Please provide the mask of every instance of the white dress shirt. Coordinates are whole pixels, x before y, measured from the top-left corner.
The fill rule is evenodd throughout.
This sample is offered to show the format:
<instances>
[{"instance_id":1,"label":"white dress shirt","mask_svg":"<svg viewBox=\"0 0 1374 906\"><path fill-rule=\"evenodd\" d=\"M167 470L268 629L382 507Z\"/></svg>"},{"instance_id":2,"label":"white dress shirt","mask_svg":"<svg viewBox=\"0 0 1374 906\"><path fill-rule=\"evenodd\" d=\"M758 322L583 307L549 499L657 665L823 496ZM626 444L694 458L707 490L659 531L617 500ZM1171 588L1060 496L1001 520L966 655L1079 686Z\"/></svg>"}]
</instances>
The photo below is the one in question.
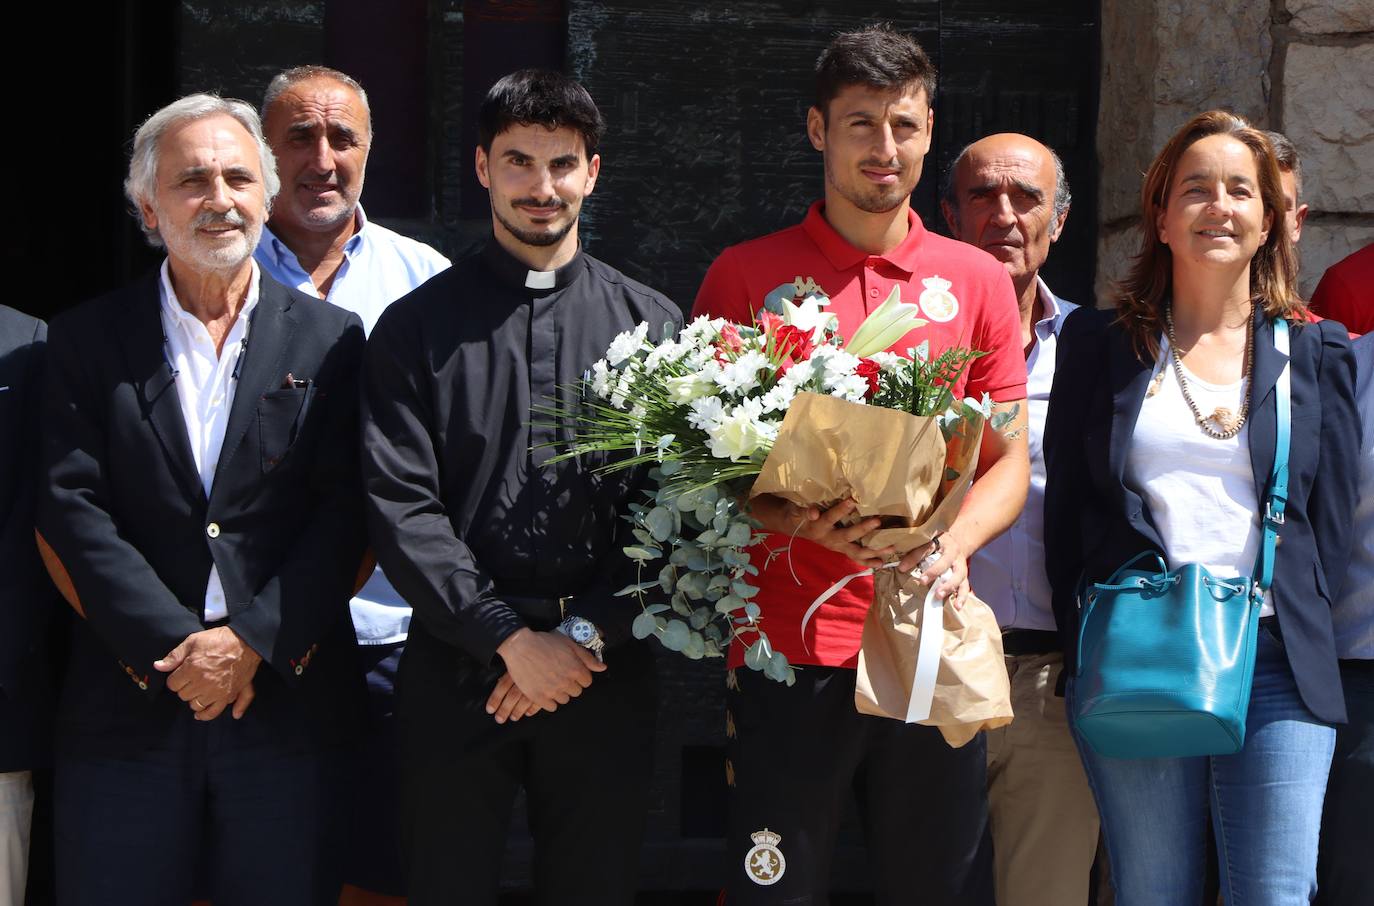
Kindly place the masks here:
<instances>
[{"instance_id":1,"label":"white dress shirt","mask_svg":"<svg viewBox=\"0 0 1374 906\"><path fill-rule=\"evenodd\" d=\"M1041 278L1036 279L1044 314L1033 326L1033 341L1027 360L1027 410L1031 476L1026 505L1010 528L977 551L969 561L970 590L993 609L1001 627L1055 631L1056 624L1051 605L1051 592L1045 568L1043 503L1046 473L1043 451L1043 436L1055 366L1057 338L1066 317L1079 306L1055 297Z\"/></svg>"},{"instance_id":2,"label":"white dress shirt","mask_svg":"<svg viewBox=\"0 0 1374 906\"><path fill-rule=\"evenodd\" d=\"M324 300L358 314L368 335L387 306L451 265L448 259L434 249L366 219L361 204L356 208L359 228L344 245L344 258ZM412 611L378 567L351 603L352 619L360 645L392 644L405 640ZM316 287L294 253L266 226L254 257L269 276L312 297L320 297Z\"/></svg>"},{"instance_id":3,"label":"white dress shirt","mask_svg":"<svg viewBox=\"0 0 1374 906\"><path fill-rule=\"evenodd\" d=\"M251 263L252 270L246 299L218 354L206 325L180 306L170 280L168 262L164 261L161 270L161 319L165 340L165 354L175 376L175 385L193 456L205 493L210 494L236 389L238 364L246 348L252 314L258 302L260 273L256 263ZM203 620L207 623L227 618L225 593L216 567L212 565L207 581Z\"/></svg>"}]
</instances>

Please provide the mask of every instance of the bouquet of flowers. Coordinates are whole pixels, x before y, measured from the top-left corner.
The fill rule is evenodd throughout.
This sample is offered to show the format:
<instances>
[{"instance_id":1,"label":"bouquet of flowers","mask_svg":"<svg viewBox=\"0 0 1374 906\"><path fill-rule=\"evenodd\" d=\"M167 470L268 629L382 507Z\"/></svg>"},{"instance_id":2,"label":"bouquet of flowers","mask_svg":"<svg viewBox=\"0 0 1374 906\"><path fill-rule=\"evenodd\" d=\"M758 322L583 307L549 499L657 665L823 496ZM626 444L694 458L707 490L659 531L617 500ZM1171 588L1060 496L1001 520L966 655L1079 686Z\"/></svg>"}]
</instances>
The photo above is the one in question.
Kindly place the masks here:
<instances>
[{"instance_id":1,"label":"bouquet of flowers","mask_svg":"<svg viewBox=\"0 0 1374 906\"><path fill-rule=\"evenodd\" d=\"M620 454L606 469L648 467L653 489L628 509L635 542L623 552L639 564L640 580L617 593L637 598L642 610L632 625L635 637L656 636L665 647L693 659L722 656L731 640L746 645L745 664L780 682L795 681L787 656L770 646L753 579L760 571L751 548L761 537L745 503L795 402L811 393L933 418L948 440L967 418L981 426L991 414L989 401L955 400L952 390L966 366L983 352L954 347L932 358L926 342L897 355L886 349L910 331L925 324L916 305L901 302L898 288L846 340L820 294L803 294L789 282L769 294L755 323L747 326L700 316L673 338L649 342L646 324L618 335L578 388L576 406L544 406L537 410L556 419L572 434L572 444L559 459L595 452ZM939 463L946 484L960 477ZM644 575L664 559L656 574Z\"/></svg>"}]
</instances>

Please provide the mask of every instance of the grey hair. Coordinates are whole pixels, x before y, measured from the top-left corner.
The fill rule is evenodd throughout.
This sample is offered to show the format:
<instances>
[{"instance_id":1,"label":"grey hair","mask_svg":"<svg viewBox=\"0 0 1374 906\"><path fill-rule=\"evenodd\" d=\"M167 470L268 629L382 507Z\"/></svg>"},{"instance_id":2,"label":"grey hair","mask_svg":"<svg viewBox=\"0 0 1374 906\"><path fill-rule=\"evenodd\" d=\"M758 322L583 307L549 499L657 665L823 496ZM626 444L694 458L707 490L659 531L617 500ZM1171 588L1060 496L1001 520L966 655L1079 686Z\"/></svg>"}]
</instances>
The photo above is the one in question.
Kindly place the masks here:
<instances>
[{"instance_id":1,"label":"grey hair","mask_svg":"<svg viewBox=\"0 0 1374 906\"><path fill-rule=\"evenodd\" d=\"M1302 187L1302 173L1300 156L1296 148L1284 134L1276 131L1265 131L1265 135L1273 146L1275 158L1280 171L1292 172L1294 176L1296 194L1300 203Z\"/></svg>"},{"instance_id":2,"label":"grey hair","mask_svg":"<svg viewBox=\"0 0 1374 906\"><path fill-rule=\"evenodd\" d=\"M156 249L165 246L157 230L149 226L142 215L141 206L143 202L151 203L155 195L160 140L172 127L218 115L232 116L253 137L259 156L268 214L280 187L274 155L265 140L258 115L251 105L244 101L200 92L183 97L154 112L136 131L124 191L147 241Z\"/></svg>"},{"instance_id":3,"label":"grey hair","mask_svg":"<svg viewBox=\"0 0 1374 906\"><path fill-rule=\"evenodd\" d=\"M358 81L341 71L320 65L310 64L290 68L279 73L270 81L264 94L261 109L261 116L265 119L270 108L285 90L298 83L319 79L326 79L340 83L354 91L358 96L365 110L369 137L373 135L373 128L370 105L366 91Z\"/></svg>"},{"instance_id":4,"label":"grey hair","mask_svg":"<svg viewBox=\"0 0 1374 906\"><path fill-rule=\"evenodd\" d=\"M1056 151L1048 146L1040 143L1050 155L1054 166L1056 181L1053 202L1053 216L1056 221L1069 210L1072 200L1070 188L1063 161ZM941 180L941 198L957 213L959 206L955 183L955 172L975 142L970 142L963 147L950 165L946 169Z\"/></svg>"}]
</instances>

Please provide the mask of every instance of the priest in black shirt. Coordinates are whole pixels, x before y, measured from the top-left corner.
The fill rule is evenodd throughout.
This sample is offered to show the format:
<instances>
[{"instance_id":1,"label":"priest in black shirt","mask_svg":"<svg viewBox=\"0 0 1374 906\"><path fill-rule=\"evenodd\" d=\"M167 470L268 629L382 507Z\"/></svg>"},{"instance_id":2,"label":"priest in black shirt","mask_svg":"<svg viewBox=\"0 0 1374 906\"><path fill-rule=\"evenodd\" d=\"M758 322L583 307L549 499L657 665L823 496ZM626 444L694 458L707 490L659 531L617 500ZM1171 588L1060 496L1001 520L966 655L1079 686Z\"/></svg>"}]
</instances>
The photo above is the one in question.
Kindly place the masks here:
<instances>
[{"instance_id":1,"label":"priest in black shirt","mask_svg":"<svg viewBox=\"0 0 1374 906\"><path fill-rule=\"evenodd\" d=\"M644 480L642 472L597 473L598 456L550 464L559 435L531 411L583 376L619 333L647 321L653 338L682 321L675 304L582 251L576 230L581 204L596 184L603 120L581 85L554 72L525 70L503 78L490 90L479 112L478 178L490 193L494 236L480 253L457 263L387 309L370 338L365 358L363 455L372 543L380 564L415 611L399 680L404 849L412 904L495 904L510 813L518 787L525 788L535 848L533 870L540 903L609 905L633 903L651 767L656 691L651 652L628 637L636 606L613 592L636 579L622 548L627 525L620 517Z\"/></svg>"}]
</instances>

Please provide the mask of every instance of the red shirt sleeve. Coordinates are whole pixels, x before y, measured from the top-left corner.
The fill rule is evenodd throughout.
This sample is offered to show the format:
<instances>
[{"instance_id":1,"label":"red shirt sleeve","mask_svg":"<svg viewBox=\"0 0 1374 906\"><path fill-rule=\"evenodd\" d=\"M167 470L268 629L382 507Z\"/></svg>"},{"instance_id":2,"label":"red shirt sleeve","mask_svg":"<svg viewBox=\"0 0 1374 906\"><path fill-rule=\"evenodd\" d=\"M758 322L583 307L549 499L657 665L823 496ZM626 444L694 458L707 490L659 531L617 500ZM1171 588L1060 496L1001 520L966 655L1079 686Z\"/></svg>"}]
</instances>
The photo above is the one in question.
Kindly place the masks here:
<instances>
[{"instance_id":1,"label":"red shirt sleeve","mask_svg":"<svg viewBox=\"0 0 1374 906\"><path fill-rule=\"evenodd\" d=\"M974 336L974 348L989 352L971 363L965 395L978 401L986 392L993 401L999 403L1026 399L1027 373L1021 339L1020 313L1013 285L1005 270L998 266L999 279L989 284L988 291L983 299Z\"/></svg>"},{"instance_id":2,"label":"red shirt sleeve","mask_svg":"<svg viewBox=\"0 0 1374 906\"><path fill-rule=\"evenodd\" d=\"M1311 310L1323 318L1337 321L1346 326L1353 336L1369 332L1374 325L1366 312L1370 307L1368 303L1362 305L1359 296L1333 267L1325 272L1313 294L1310 305Z\"/></svg>"},{"instance_id":3,"label":"red shirt sleeve","mask_svg":"<svg viewBox=\"0 0 1374 906\"><path fill-rule=\"evenodd\" d=\"M754 305L750 298L749 288L743 272L736 260L737 256L734 248L727 248L711 265L698 291L691 314L692 319L702 315L714 318L723 317L740 324L748 325L754 323ZM762 304L762 298L757 303Z\"/></svg>"}]
</instances>

